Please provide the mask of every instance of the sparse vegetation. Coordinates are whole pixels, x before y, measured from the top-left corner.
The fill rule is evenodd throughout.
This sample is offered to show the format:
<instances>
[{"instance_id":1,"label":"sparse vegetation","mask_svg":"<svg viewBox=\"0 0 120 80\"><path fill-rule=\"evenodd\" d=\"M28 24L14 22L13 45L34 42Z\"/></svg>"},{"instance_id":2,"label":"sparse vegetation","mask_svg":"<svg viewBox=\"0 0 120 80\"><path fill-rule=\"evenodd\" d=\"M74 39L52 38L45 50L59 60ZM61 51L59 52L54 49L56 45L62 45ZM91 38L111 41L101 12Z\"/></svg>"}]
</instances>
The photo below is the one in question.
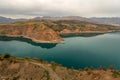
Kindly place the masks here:
<instances>
[{"instance_id":1,"label":"sparse vegetation","mask_svg":"<svg viewBox=\"0 0 120 80\"><path fill-rule=\"evenodd\" d=\"M57 66L58 66L58 64L52 61L51 64L53 66L51 66L54 71L55 71Z\"/></svg>"},{"instance_id":2,"label":"sparse vegetation","mask_svg":"<svg viewBox=\"0 0 120 80\"><path fill-rule=\"evenodd\" d=\"M112 75L115 79L116 78L120 77L120 71L114 70L112 70Z\"/></svg>"},{"instance_id":3,"label":"sparse vegetation","mask_svg":"<svg viewBox=\"0 0 120 80\"><path fill-rule=\"evenodd\" d=\"M12 56L8 53L4 55L4 58L10 58Z\"/></svg>"},{"instance_id":4,"label":"sparse vegetation","mask_svg":"<svg viewBox=\"0 0 120 80\"><path fill-rule=\"evenodd\" d=\"M54 62L48 63L42 60L42 63L41 60L37 59L27 58L28 59L24 58L19 58L9 55L11 54L6 54L4 55L0 55L0 59L3 59L1 60L0 61L0 79L4 79L1 77L5 77L5 79L14 80L18 80L22 79L21 80L25 79L32 80L30 79L40 80L38 79L47 80L55 80L53 79L57 80L58 78L66 80L106 80L106 77L109 77L109 80L116 80L114 79L119 80L120 78L120 71L113 69L105 69L107 70L99 69L88 68L86 67L85 69L81 70L70 69L69 67L69 69L58 64Z\"/></svg>"}]
</instances>

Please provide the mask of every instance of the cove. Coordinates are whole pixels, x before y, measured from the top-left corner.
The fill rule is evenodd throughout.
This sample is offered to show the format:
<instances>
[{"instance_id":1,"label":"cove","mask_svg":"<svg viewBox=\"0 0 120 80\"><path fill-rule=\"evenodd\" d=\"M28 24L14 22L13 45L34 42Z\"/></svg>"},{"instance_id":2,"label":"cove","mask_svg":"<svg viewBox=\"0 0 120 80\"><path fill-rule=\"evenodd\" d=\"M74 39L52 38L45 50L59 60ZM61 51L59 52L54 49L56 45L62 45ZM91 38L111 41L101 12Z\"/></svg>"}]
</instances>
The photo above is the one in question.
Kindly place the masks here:
<instances>
[{"instance_id":1,"label":"cove","mask_svg":"<svg viewBox=\"0 0 120 80\"><path fill-rule=\"evenodd\" d=\"M70 37L64 38L65 42L65 44L37 44L28 40L22 39L15 39L4 37L0 37L0 53L2 54L9 53L12 55L19 57L25 57L27 56L33 58L39 58L49 62L52 61L56 62L63 65L64 66L69 67L73 67L77 69L82 68L82 69L86 67L92 67L97 68L101 66L108 67L111 65L114 65L116 69L120 69L120 33L118 32L116 33L111 33L103 34L95 36L91 36L87 37L82 36Z\"/></svg>"}]
</instances>

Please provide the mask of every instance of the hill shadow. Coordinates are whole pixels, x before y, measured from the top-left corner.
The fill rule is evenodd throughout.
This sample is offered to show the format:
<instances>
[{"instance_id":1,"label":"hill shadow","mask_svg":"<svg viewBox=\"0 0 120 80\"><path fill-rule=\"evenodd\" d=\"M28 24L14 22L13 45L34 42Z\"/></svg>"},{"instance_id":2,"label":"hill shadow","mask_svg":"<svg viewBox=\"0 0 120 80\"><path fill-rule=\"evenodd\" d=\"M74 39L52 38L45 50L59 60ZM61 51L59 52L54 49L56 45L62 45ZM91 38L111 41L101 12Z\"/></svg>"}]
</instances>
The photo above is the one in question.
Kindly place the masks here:
<instances>
[{"instance_id":1,"label":"hill shadow","mask_svg":"<svg viewBox=\"0 0 120 80\"><path fill-rule=\"evenodd\" d=\"M36 46L40 46L42 48L50 49L55 47L57 44L58 43L36 43L34 42L30 39L25 38L21 37L10 37L4 36L0 36L0 41L10 41L17 40L15 41L27 42L29 44Z\"/></svg>"},{"instance_id":2,"label":"hill shadow","mask_svg":"<svg viewBox=\"0 0 120 80\"><path fill-rule=\"evenodd\" d=\"M71 33L67 34L61 34L60 36L64 38L69 37L93 37L105 34L106 33Z\"/></svg>"}]
</instances>

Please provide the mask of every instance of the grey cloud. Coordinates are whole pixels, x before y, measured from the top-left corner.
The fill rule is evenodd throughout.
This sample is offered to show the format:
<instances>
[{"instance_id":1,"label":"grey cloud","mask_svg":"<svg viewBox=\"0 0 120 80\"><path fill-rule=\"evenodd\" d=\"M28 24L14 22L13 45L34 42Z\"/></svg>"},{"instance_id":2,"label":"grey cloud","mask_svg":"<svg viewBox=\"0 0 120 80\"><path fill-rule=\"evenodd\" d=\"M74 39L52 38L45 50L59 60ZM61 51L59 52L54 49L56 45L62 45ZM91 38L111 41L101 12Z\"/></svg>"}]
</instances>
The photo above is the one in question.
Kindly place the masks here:
<instances>
[{"instance_id":1,"label":"grey cloud","mask_svg":"<svg viewBox=\"0 0 120 80\"><path fill-rule=\"evenodd\" d=\"M109 16L107 15L112 16L119 16L120 14L120 0L113 0L115 1L111 0L112 1L108 0L1 0L0 3L0 15L4 15L8 16L7 15L11 17L10 15L15 16L19 15L34 16L65 16L69 15L80 16L85 16L89 17L98 16Z\"/></svg>"}]
</instances>

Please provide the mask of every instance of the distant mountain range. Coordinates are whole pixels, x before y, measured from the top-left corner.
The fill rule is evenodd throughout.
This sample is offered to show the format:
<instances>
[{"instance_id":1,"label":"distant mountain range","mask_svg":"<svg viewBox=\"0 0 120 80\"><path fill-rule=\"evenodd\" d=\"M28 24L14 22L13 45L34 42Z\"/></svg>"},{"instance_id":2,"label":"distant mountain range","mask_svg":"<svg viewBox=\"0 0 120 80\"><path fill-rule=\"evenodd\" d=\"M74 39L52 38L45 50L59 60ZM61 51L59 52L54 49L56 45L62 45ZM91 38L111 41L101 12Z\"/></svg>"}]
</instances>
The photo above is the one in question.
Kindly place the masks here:
<instances>
[{"instance_id":1,"label":"distant mountain range","mask_svg":"<svg viewBox=\"0 0 120 80\"><path fill-rule=\"evenodd\" d=\"M12 23L13 21L13 19L9 18L1 17L0 15L0 23Z\"/></svg>"},{"instance_id":2,"label":"distant mountain range","mask_svg":"<svg viewBox=\"0 0 120 80\"><path fill-rule=\"evenodd\" d=\"M19 21L24 21L28 19L16 19L8 18L0 16L0 24L8 24Z\"/></svg>"},{"instance_id":3,"label":"distant mountain range","mask_svg":"<svg viewBox=\"0 0 120 80\"><path fill-rule=\"evenodd\" d=\"M56 17L45 16L41 17L36 17L30 20L77 20L89 22L103 24L107 24L111 25L120 26L120 17L104 17L100 18L96 17L89 18L77 16L70 16ZM19 21L25 21L30 19L16 19L8 18L0 16L0 24L7 24Z\"/></svg>"},{"instance_id":4,"label":"distant mountain range","mask_svg":"<svg viewBox=\"0 0 120 80\"><path fill-rule=\"evenodd\" d=\"M94 22L102 24L107 24L116 26L120 26L120 17L110 17L112 18L108 17L99 18L93 17L95 18L88 18L90 19L86 21L90 22Z\"/></svg>"}]
</instances>

